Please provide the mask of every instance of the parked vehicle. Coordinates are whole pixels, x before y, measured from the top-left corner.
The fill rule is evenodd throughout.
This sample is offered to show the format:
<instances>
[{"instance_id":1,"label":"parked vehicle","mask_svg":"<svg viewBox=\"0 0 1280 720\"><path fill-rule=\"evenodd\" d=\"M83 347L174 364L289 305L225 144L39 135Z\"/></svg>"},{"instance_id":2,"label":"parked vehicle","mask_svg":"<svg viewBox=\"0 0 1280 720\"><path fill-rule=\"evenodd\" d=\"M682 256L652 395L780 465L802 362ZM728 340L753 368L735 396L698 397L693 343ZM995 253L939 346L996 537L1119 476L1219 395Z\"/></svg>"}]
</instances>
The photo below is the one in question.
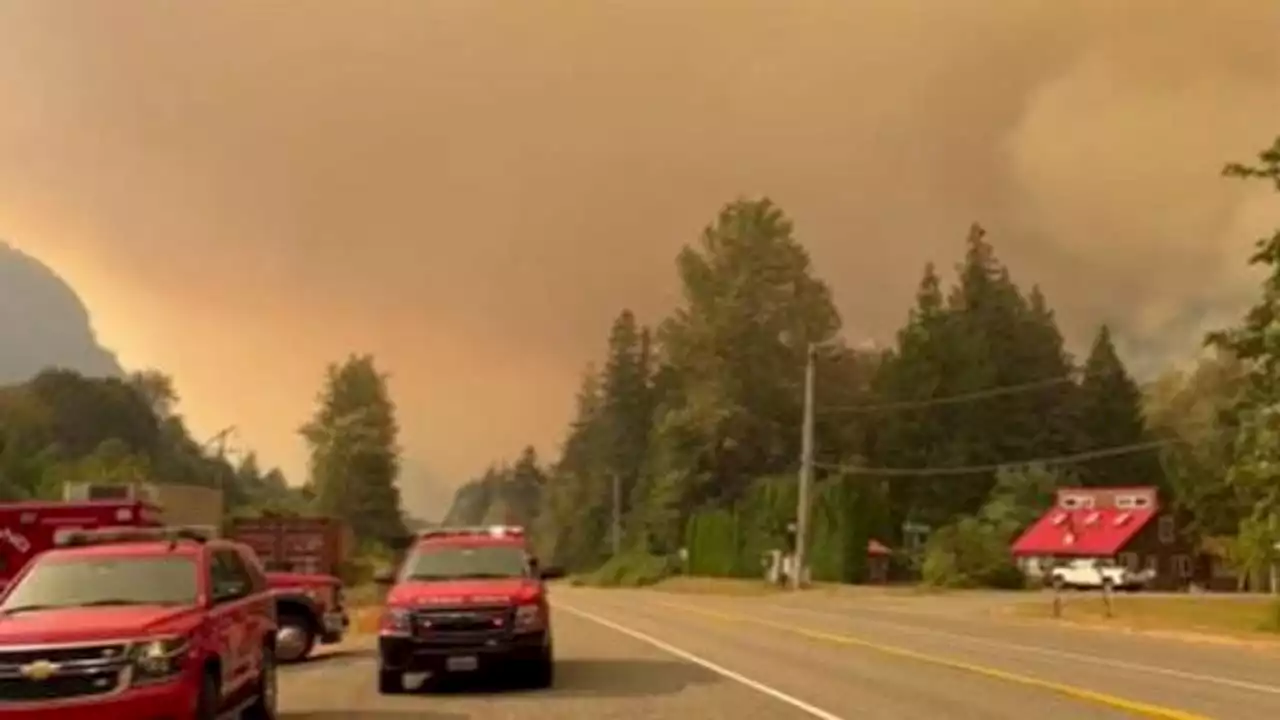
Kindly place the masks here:
<instances>
[{"instance_id":1,"label":"parked vehicle","mask_svg":"<svg viewBox=\"0 0 1280 720\"><path fill-rule=\"evenodd\" d=\"M1136 590L1144 586L1150 579L1150 572L1134 572L1109 560L1098 558L1082 558L1072 560L1051 570L1048 579L1054 587L1062 589L1083 589Z\"/></svg>"},{"instance_id":2,"label":"parked vehicle","mask_svg":"<svg viewBox=\"0 0 1280 720\"><path fill-rule=\"evenodd\" d=\"M62 532L54 548L44 551L18 573L0 598L0 715L17 720L87 720L91 718L191 718L209 720L237 711L245 720L272 720L276 716L277 689L274 651L276 600L252 551L241 544L210 538L187 529L135 527Z\"/></svg>"},{"instance_id":3,"label":"parked vehicle","mask_svg":"<svg viewBox=\"0 0 1280 720\"><path fill-rule=\"evenodd\" d=\"M404 674L420 672L470 672L503 667L531 687L548 688L554 680L554 656L546 580L564 575L557 568L540 568L530 550L522 528L511 526L439 528L422 532L409 549L398 573L380 573L377 581L390 586L379 628L378 689L386 695L405 691Z\"/></svg>"},{"instance_id":4,"label":"parked vehicle","mask_svg":"<svg viewBox=\"0 0 1280 720\"><path fill-rule=\"evenodd\" d=\"M163 524L159 507L145 501L129 499L71 501L69 502L26 502L0 503L0 590L40 553L54 547L57 536L69 531L117 526L154 527Z\"/></svg>"},{"instance_id":5,"label":"parked vehicle","mask_svg":"<svg viewBox=\"0 0 1280 720\"><path fill-rule=\"evenodd\" d=\"M73 501L0 503L0 590L28 564L42 553L54 547L60 535L85 530L154 528L164 526L165 514L160 507L145 500L129 499L94 499ZM277 602L280 621L276 661L288 663L299 661L309 656L316 644L329 644L341 641L349 624L340 580L332 574L298 571L291 566L286 570L265 572L271 593ZM308 548L307 543L292 532L285 535L293 540L285 548ZM319 564L305 567L335 567L341 554L331 554L329 565ZM217 527L209 526L203 534L209 537L217 536ZM259 548L253 543L241 543L257 553Z\"/></svg>"},{"instance_id":6,"label":"parked vehicle","mask_svg":"<svg viewBox=\"0 0 1280 720\"><path fill-rule=\"evenodd\" d=\"M349 545L348 530L338 521L330 518L266 516L258 518L235 519L231 522L229 536L253 549L268 570L268 576L278 599L279 630L277 640L278 659L282 662L296 662L307 658L317 644L333 644L342 640L349 625L349 619L344 606L343 587L337 575Z\"/></svg>"}]
</instances>

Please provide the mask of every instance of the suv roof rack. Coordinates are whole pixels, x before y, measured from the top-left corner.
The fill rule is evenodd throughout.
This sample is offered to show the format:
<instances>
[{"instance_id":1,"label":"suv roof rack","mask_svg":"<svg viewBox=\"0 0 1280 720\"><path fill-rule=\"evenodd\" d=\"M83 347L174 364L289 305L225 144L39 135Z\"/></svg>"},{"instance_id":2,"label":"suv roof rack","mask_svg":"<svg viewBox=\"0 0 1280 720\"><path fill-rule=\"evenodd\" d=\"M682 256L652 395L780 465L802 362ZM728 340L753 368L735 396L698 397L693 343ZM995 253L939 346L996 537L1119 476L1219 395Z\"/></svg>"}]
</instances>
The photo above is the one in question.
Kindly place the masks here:
<instances>
[{"instance_id":1,"label":"suv roof rack","mask_svg":"<svg viewBox=\"0 0 1280 720\"><path fill-rule=\"evenodd\" d=\"M72 530L59 533L55 538L55 547L85 547L89 546L136 542L169 542L172 547L184 541L203 544L212 539L209 531L197 527L181 526L153 527L106 527L89 530Z\"/></svg>"},{"instance_id":2,"label":"suv roof rack","mask_svg":"<svg viewBox=\"0 0 1280 720\"><path fill-rule=\"evenodd\" d=\"M461 526L433 528L421 531L417 535L418 539L423 540L451 537L483 536L492 537L523 537L525 533L523 526L509 525L489 525L485 526Z\"/></svg>"}]
</instances>

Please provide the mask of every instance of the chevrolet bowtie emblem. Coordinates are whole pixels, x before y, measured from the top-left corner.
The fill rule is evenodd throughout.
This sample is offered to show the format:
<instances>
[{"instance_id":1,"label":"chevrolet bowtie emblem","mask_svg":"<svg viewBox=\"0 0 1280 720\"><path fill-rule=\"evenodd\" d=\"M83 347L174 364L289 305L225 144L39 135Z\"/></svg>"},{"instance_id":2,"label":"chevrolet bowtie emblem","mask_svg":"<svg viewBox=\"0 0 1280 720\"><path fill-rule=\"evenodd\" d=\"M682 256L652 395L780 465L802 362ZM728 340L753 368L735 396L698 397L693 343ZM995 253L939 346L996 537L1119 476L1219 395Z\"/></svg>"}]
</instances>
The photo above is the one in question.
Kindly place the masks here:
<instances>
[{"instance_id":1,"label":"chevrolet bowtie emblem","mask_svg":"<svg viewBox=\"0 0 1280 720\"><path fill-rule=\"evenodd\" d=\"M38 660L20 667L19 672L24 677L34 681L44 681L56 674L60 666L47 660Z\"/></svg>"}]
</instances>

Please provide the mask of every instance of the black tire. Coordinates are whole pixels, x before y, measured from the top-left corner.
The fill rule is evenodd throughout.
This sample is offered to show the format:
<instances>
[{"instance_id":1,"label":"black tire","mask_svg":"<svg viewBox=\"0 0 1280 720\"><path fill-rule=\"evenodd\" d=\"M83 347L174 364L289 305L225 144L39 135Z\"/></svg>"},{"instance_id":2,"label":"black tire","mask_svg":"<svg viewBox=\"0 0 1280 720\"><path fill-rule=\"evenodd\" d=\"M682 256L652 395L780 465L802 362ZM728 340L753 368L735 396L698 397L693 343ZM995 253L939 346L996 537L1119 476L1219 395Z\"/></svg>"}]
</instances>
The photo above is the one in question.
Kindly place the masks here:
<instances>
[{"instance_id":1,"label":"black tire","mask_svg":"<svg viewBox=\"0 0 1280 720\"><path fill-rule=\"evenodd\" d=\"M196 720L217 720L220 712L220 680L214 670L208 669L203 675L194 716Z\"/></svg>"},{"instance_id":2,"label":"black tire","mask_svg":"<svg viewBox=\"0 0 1280 720\"><path fill-rule=\"evenodd\" d=\"M264 646L262 650L263 655L261 672L257 684L256 695L251 705L244 709L240 720L275 720L277 716L278 693L277 676L277 670L274 650L269 646Z\"/></svg>"},{"instance_id":3,"label":"black tire","mask_svg":"<svg viewBox=\"0 0 1280 720\"><path fill-rule=\"evenodd\" d=\"M383 670L379 669L378 688L379 694L386 695L395 695L402 694L406 691L403 673L396 671Z\"/></svg>"},{"instance_id":4,"label":"black tire","mask_svg":"<svg viewBox=\"0 0 1280 720\"><path fill-rule=\"evenodd\" d=\"M317 639L314 625L309 618L294 613L279 614L278 621L277 654L276 659L282 663L294 663L303 661L310 656Z\"/></svg>"},{"instance_id":5,"label":"black tire","mask_svg":"<svg viewBox=\"0 0 1280 720\"><path fill-rule=\"evenodd\" d=\"M531 689L548 689L554 685L554 673L555 669L554 654L552 648L548 646L526 664L524 677L525 685Z\"/></svg>"}]
</instances>

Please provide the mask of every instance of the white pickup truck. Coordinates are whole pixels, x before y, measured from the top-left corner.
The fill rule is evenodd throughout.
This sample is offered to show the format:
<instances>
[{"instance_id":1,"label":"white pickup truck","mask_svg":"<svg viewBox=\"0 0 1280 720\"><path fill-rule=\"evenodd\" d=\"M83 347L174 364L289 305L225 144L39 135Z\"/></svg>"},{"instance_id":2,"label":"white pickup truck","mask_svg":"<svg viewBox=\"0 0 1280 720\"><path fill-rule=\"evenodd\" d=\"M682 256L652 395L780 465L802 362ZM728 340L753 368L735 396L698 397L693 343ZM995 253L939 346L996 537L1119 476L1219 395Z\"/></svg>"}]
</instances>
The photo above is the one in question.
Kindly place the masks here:
<instances>
[{"instance_id":1,"label":"white pickup truck","mask_svg":"<svg viewBox=\"0 0 1280 720\"><path fill-rule=\"evenodd\" d=\"M1132 590L1143 588L1152 577L1149 571L1134 572L1125 567L1105 559L1089 558L1085 559L1075 559L1052 569L1049 576L1049 581L1055 588L1084 589Z\"/></svg>"}]
</instances>

